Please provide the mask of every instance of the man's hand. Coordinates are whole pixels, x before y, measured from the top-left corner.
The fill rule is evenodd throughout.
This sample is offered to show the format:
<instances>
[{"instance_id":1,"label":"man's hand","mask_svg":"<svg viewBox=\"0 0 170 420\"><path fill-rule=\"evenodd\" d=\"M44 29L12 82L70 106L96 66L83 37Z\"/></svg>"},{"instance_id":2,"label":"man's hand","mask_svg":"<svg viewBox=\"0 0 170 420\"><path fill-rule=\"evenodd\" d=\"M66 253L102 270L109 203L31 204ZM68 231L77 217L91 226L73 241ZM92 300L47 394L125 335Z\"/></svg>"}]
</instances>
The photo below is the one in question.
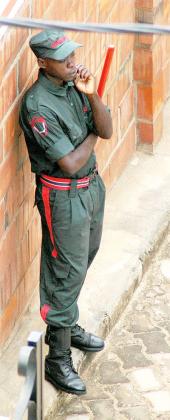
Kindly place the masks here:
<instances>
[{"instance_id":1,"label":"man's hand","mask_svg":"<svg viewBox=\"0 0 170 420\"><path fill-rule=\"evenodd\" d=\"M77 72L77 76L74 81L75 84L79 91L80 91L88 95L94 94L96 91L96 84L95 79L94 77L86 67L80 64L78 64L77 66L76 64Z\"/></svg>"}]
</instances>

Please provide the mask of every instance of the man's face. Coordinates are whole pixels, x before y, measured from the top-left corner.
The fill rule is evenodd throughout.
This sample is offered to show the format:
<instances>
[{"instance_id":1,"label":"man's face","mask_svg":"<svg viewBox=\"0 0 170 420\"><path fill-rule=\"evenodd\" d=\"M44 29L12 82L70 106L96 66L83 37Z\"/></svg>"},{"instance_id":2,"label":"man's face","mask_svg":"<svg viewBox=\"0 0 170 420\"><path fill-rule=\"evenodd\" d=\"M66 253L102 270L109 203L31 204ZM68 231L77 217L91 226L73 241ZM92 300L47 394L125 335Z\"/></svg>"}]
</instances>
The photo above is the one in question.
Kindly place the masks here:
<instances>
[{"instance_id":1,"label":"man's face","mask_svg":"<svg viewBox=\"0 0 170 420\"><path fill-rule=\"evenodd\" d=\"M67 57L63 60L56 60L48 58L42 59L38 59L38 63L40 67L44 69L47 74L55 78L60 82L64 81L65 82L70 81L75 79L77 71L76 69L75 62L75 52L73 52Z\"/></svg>"}]
</instances>

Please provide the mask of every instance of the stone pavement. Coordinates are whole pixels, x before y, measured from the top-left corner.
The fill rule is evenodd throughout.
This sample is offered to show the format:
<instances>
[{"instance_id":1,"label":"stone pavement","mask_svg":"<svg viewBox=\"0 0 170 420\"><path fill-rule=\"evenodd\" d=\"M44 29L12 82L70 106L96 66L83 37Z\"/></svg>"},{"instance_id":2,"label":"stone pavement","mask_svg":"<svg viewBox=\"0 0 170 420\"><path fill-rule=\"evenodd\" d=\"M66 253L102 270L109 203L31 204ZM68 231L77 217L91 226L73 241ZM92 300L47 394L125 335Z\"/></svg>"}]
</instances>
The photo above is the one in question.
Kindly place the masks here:
<instances>
[{"instance_id":1,"label":"stone pavement","mask_svg":"<svg viewBox=\"0 0 170 420\"><path fill-rule=\"evenodd\" d=\"M151 420L157 419L164 420L170 420L170 232L144 276L141 284L120 319L107 338L105 350L97 354L89 366L81 376L87 384L87 395L80 397L68 396L63 407L58 410L53 418L57 420Z\"/></svg>"},{"instance_id":2,"label":"stone pavement","mask_svg":"<svg viewBox=\"0 0 170 420\"><path fill-rule=\"evenodd\" d=\"M93 264L90 268L79 299L80 317L80 324L88 330L106 337L124 311L135 290L143 281L143 275L151 259L167 232L170 212L170 132L169 128L170 114L170 99L165 106L164 117L164 131L163 138L153 154L146 154L140 151L135 154L122 175L107 195L104 228L101 246ZM138 330L133 334L119 327L120 337L117 326L114 332L114 341L117 345L117 353L113 354L113 358L104 362L107 368L103 374L107 375L113 370L114 378L121 372L123 382L114 386L110 385L111 389L117 389L117 395L123 395L122 387L126 389L126 398L128 398L131 381L136 384L143 375L148 378L148 382L154 380L161 384L165 377L153 376L152 366L153 356L150 352L155 339L157 348L162 345L166 346L166 359L168 364L168 342L164 331L165 326L150 327L155 320L145 322L146 315L141 306L142 321L139 321L140 313L135 308L135 319L138 328L141 323L152 329L148 336L145 329L139 334ZM35 291L34 296L26 312L15 328L0 359L0 416L8 416L12 418L22 387L23 379L17 375L17 365L20 348L26 344L27 338L31 331L45 331L45 326L40 317L38 291ZM44 391L44 406L46 419L54 419L59 406L65 405L66 394L56 391L49 383L45 382ZM93 359L74 348L73 356L75 367L82 369L89 367ZM158 308L158 296L153 297L157 309L156 314L169 309L167 304L160 301L160 308ZM148 371L135 371L131 378L130 368L133 359L137 369L152 369ZM163 404L168 407L167 394L161 393ZM121 404L112 391L113 398L115 402L114 409ZM108 393L108 388L102 387L103 400ZM94 404L93 410L100 410L100 400ZM154 402L154 395L144 390L142 396L147 393ZM105 420L105 406L103 406L104 414L100 414L100 419ZM158 385L158 389L153 389L151 393L163 391ZM139 356L132 356L135 350L139 350ZM162 357L161 366L166 371ZM146 413L147 407L142 404L142 408ZM91 374L89 374L89 391L90 389ZM101 387L99 383L92 392ZM149 309L152 292L148 301ZM112 407L114 401L110 400L109 404ZM87 396L82 401L87 404ZM77 419L83 420L76 413ZM99 369L93 364L93 369ZM146 420L144 414L141 420ZM102 382L107 379L103 376ZM103 367L99 373L102 375ZM126 411L131 409L126 406ZM135 391L132 398L135 399ZM148 401L144 395L144 401ZM152 340L147 341L150 336Z\"/></svg>"}]
</instances>

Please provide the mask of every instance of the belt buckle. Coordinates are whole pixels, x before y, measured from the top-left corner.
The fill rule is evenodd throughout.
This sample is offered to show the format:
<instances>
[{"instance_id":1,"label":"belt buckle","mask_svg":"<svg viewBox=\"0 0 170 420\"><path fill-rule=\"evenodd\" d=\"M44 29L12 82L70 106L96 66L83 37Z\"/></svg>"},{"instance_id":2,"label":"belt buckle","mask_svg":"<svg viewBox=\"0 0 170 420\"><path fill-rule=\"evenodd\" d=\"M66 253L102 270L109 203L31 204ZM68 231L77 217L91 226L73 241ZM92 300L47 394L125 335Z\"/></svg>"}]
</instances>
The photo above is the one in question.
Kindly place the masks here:
<instances>
[{"instance_id":1,"label":"belt buckle","mask_svg":"<svg viewBox=\"0 0 170 420\"><path fill-rule=\"evenodd\" d=\"M76 196L77 190L77 181L76 179L72 179L70 185L70 187L69 196L73 198L74 197Z\"/></svg>"}]
</instances>

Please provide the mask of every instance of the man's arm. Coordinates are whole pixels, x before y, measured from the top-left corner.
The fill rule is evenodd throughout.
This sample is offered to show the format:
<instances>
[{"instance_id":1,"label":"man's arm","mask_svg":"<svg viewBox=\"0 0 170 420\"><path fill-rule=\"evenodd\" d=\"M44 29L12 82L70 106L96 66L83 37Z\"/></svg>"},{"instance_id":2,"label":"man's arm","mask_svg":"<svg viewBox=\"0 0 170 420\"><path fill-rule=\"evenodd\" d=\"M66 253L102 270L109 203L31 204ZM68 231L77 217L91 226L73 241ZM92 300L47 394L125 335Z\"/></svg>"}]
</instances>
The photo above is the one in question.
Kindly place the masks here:
<instances>
[{"instance_id":1,"label":"man's arm","mask_svg":"<svg viewBox=\"0 0 170 420\"><path fill-rule=\"evenodd\" d=\"M96 90L96 83L95 79L88 69L83 66L79 64L75 67L77 67L77 77L74 81L77 88L82 92L86 94L90 103L92 110L93 117L94 123L98 133L101 138L107 139L111 138L113 130L112 127L112 121L111 116L107 109L103 103Z\"/></svg>"},{"instance_id":2,"label":"man's arm","mask_svg":"<svg viewBox=\"0 0 170 420\"><path fill-rule=\"evenodd\" d=\"M112 121L111 116L97 93L95 86L95 79L91 74L88 69L81 65L77 65L77 77L74 81L75 85L80 91L85 93L90 103L92 110L94 122L95 126L100 137L105 139L109 139L112 135ZM97 136L92 133L84 140L84 142L73 151L59 160L57 162L61 169L71 175L75 173L85 165L93 151L95 145L97 140Z\"/></svg>"},{"instance_id":3,"label":"man's arm","mask_svg":"<svg viewBox=\"0 0 170 420\"><path fill-rule=\"evenodd\" d=\"M91 154L92 153L97 140L97 136L92 133L84 140L84 142L79 145L76 149L57 161L58 164L63 171L67 172L70 176L77 172L78 171L85 165L89 158Z\"/></svg>"},{"instance_id":4,"label":"man's arm","mask_svg":"<svg viewBox=\"0 0 170 420\"><path fill-rule=\"evenodd\" d=\"M112 126L112 121L110 113L106 108L98 94L97 93L97 92L93 94L86 94L90 103L92 109L94 124L100 137L104 139L110 139L112 135L113 131Z\"/></svg>"}]
</instances>

